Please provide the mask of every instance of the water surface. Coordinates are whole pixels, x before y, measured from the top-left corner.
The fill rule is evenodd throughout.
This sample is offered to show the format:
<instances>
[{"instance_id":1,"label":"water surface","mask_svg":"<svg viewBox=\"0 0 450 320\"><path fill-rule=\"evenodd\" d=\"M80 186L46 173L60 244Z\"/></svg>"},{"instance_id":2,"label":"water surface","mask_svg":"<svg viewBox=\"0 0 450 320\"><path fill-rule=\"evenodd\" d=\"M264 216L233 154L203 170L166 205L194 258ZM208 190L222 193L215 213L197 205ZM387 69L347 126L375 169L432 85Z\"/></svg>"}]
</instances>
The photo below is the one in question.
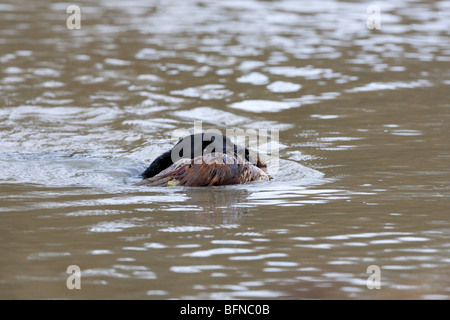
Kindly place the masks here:
<instances>
[{"instance_id":1,"label":"water surface","mask_svg":"<svg viewBox=\"0 0 450 320\"><path fill-rule=\"evenodd\" d=\"M0 4L0 297L11 299L389 299L450 299L449 138L450 106L448 96L450 81L450 7L447 1L412 1L380 2L381 29L367 29L368 2L322 1L134 1L112 0L93 3L81 0L81 30L68 30L66 24L68 4L61 2L17 1ZM279 130L279 169L273 175L273 181L239 186L204 188L134 188L140 174L155 157L172 146L174 130L192 130L195 121L202 121L203 129ZM81 290L69 290L66 285L68 265L78 265L82 271ZM381 290L367 288L367 268L373 264L381 268Z\"/></svg>"}]
</instances>

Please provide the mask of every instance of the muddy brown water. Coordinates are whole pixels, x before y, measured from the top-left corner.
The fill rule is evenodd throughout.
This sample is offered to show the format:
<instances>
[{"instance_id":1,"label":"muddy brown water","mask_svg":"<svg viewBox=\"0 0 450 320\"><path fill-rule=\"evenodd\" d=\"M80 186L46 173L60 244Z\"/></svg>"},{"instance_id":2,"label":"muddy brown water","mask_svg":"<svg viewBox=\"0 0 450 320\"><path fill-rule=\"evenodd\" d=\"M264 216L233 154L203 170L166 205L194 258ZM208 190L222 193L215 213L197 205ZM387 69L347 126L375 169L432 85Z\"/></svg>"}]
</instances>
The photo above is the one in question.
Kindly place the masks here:
<instances>
[{"instance_id":1,"label":"muddy brown water","mask_svg":"<svg viewBox=\"0 0 450 320\"><path fill-rule=\"evenodd\" d=\"M36 1L10 1L0 5L0 299L22 299L450 299L450 173L449 98L450 72L450 7L447 1L400 1L379 3L381 28L367 28L369 2L319 1L132 1L77 1L81 11L81 29L67 29L67 3ZM194 121L201 121L203 129L279 130L279 166L272 181L239 186L204 188L149 188L132 186L150 161L174 144L171 138L176 130L193 130ZM67 289L69 265L81 268L81 289ZM368 266L379 267L380 289L368 289Z\"/></svg>"}]
</instances>

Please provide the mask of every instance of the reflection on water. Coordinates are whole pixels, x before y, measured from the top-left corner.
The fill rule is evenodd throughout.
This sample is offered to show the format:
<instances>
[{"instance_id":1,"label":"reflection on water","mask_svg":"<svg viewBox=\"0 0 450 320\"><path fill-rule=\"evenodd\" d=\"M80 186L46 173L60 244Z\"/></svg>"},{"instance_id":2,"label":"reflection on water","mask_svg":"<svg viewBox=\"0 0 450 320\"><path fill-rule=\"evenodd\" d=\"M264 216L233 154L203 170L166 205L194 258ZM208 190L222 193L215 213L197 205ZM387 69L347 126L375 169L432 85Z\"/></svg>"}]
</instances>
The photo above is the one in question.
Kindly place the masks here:
<instances>
[{"instance_id":1,"label":"reflection on water","mask_svg":"<svg viewBox=\"0 0 450 320\"><path fill-rule=\"evenodd\" d=\"M368 2L320 1L133 1L81 2L81 30L66 29L67 3L26 1L0 4L0 167L0 298L102 298L285 299L450 298L449 204L449 144L446 132L449 115L448 97L450 49L449 36L450 7L447 1L401 1L380 3L381 29L366 28ZM280 161L272 181L238 186L203 188L144 188L132 186L150 161L173 145L172 136L175 129L192 129L194 121L202 121L203 129L279 129ZM83 289L76 292L66 289L67 265L80 265ZM381 267L381 290L369 290L366 284L370 264Z\"/></svg>"}]
</instances>

